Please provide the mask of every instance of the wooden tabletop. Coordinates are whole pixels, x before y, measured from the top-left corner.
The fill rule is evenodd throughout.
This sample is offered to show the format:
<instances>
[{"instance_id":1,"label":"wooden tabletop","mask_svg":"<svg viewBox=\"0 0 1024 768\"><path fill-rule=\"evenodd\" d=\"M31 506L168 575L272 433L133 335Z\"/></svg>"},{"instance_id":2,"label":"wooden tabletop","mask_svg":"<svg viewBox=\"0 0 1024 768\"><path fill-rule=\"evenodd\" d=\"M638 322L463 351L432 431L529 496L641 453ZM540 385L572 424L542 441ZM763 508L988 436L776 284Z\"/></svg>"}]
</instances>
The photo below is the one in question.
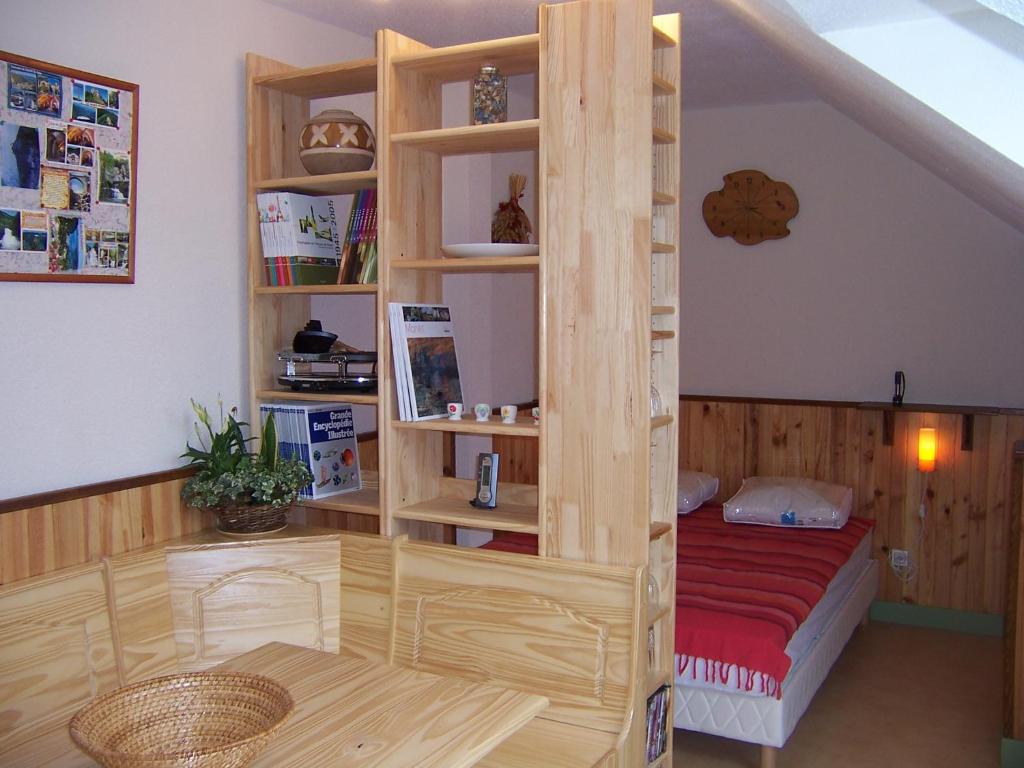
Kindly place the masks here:
<instances>
[{"instance_id":1,"label":"wooden tabletop","mask_svg":"<svg viewBox=\"0 0 1024 768\"><path fill-rule=\"evenodd\" d=\"M547 699L541 696L388 665L345 653L336 655L279 643L270 643L220 665L218 669L253 672L273 678L289 690L296 704L292 715L255 762L252 768L277 768L327 766L334 768L404 767L408 766L456 768L471 766L549 705Z\"/></svg>"}]
</instances>

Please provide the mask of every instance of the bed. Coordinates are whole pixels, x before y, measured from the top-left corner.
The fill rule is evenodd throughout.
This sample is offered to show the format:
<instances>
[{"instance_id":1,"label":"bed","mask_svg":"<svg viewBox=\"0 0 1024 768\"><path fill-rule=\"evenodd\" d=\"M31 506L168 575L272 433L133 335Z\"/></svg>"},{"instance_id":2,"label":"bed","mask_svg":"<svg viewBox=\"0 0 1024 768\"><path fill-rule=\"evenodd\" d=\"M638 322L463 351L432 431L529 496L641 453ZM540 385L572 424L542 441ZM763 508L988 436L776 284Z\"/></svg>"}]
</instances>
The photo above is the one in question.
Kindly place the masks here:
<instances>
[{"instance_id":1,"label":"bed","mask_svg":"<svg viewBox=\"0 0 1024 768\"><path fill-rule=\"evenodd\" d=\"M723 522L721 506L705 505L690 515L680 516L678 533L680 554L677 563L677 651L686 648L700 632L687 632L688 625L702 624L700 610L712 611L715 606L694 607L695 598L686 596L694 575L692 565L711 556L719 562L721 571L736 568L720 547L706 541L692 542L708 534L744 540L747 545L769 547L786 540L798 542L790 557L798 564L803 552L831 546L844 539L832 558L838 565L833 574L822 582L823 593L783 646L789 664L781 673L774 658L762 665L777 672L773 675L717 659L713 653L676 654L674 727L719 735L762 745L762 765L774 763L774 750L783 746L853 632L865 616L878 588L877 562L870 558L872 522L853 517L841 530L816 530L742 526ZM819 580L829 575L824 567L814 576ZM787 567L782 561L775 572Z\"/></svg>"},{"instance_id":2,"label":"bed","mask_svg":"<svg viewBox=\"0 0 1024 768\"><path fill-rule=\"evenodd\" d=\"M853 517L839 530L773 527L724 523L721 505L704 505L692 513L679 516L677 571L676 661L674 726L762 745L762 768L774 765L776 750L783 746L876 595L878 583L877 562L870 557L873 521ZM486 547L532 554L537 552L536 537L523 534L500 534ZM736 645L737 633L753 641L753 661L747 666ZM760 606L750 595L753 590L768 596Z\"/></svg>"}]
</instances>

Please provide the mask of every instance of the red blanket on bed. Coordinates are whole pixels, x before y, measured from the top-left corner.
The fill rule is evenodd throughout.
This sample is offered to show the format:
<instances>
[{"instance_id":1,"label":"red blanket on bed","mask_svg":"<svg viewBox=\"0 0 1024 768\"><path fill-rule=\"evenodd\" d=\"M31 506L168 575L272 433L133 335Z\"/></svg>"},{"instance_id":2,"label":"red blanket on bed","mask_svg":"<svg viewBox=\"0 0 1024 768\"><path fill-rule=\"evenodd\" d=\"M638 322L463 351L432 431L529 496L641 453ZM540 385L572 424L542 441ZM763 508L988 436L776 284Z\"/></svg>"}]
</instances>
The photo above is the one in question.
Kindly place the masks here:
<instances>
[{"instance_id":1,"label":"red blanket on bed","mask_svg":"<svg viewBox=\"0 0 1024 768\"><path fill-rule=\"evenodd\" d=\"M794 633L823 595L830 581L874 524L871 520L851 517L843 529L801 529L728 523L722 521L722 507L706 505L693 513L679 517L676 598L677 605L675 646L681 673L696 674L696 658L709 659L706 670L708 682L726 682L733 667L745 671L738 683L750 691L759 679L762 692L781 698L781 684L792 663L784 649ZM528 534L501 534L485 548L529 554L537 553L536 537Z\"/></svg>"},{"instance_id":2,"label":"red blanket on bed","mask_svg":"<svg viewBox=\"0 0 1024 768\"><path fill-rule=\"evenodd\" d=\"M762 693L781 697L781 683L793 662L785 653L786 645L824 593L832 578L872 527L873 521L852 517L840 530L758 526L723 522L721 506L705 506L689 515L679 516L676 597L676 651L679 656L679 672L694 675L696 658L709 660L705 673L708 682L726 682L733 667L742 672L739 685L751 691L759 678Z\"/></svg>"}]
</instances>

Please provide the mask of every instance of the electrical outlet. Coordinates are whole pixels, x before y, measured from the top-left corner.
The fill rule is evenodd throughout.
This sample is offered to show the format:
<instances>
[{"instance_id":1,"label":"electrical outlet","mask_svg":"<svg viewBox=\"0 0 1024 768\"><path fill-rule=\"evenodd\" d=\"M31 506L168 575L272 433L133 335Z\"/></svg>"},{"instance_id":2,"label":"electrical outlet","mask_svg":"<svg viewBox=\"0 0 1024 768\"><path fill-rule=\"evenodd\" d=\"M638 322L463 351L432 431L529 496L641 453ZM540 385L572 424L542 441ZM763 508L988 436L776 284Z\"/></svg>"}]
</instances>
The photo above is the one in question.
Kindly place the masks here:
<instances>
[{"instance_id":1,"label":"electrical outlet","mask_svg":"<svg viewBox=\"0 0 1024 768\"><path fill-rule=\"evenodd\" d=\"M909 554L907 550L897 549L891 549L889 552L890 565L894 568L907 568L909 565Z\"/></svg>"}]
</instances>

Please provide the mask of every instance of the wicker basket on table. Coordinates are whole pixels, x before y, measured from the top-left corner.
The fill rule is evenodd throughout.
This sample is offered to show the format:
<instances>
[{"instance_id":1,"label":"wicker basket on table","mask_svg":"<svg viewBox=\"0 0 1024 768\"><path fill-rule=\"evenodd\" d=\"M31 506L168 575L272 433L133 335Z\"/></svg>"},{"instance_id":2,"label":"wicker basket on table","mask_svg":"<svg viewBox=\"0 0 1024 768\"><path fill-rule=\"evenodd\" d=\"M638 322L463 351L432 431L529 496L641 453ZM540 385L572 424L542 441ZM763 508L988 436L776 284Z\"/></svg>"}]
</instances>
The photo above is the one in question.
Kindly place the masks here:
<instances>
[{"instance_id":1,"label":"wicker basket on table","mask_svg":"<svg viewBox=\"0 0 1024 768\"><path fill-rule=\"evenodd\" d=\"M216 526L218 531L229 534L241 535L248 534L267 533L283 529L287 524L287 516L291 504L279 505L267 505L255 506L251 505L224 506L210 510L216 514L217 521Z\"/></svg>"},{"instance_id":2,"label":"wicker basket on table","mask_svg":"<svg viewBox=\"0 0 1024 768\"><path fill-rule=\"evenodd\" d=\"M72 739L79 748L106 768L240 768L251 764L292 711L294 704L288 690L268 677L247 673L218 672L195 672L161 677L133 684L99 696L75 715L69 726Z\"/></svg>"}]
</instances>

